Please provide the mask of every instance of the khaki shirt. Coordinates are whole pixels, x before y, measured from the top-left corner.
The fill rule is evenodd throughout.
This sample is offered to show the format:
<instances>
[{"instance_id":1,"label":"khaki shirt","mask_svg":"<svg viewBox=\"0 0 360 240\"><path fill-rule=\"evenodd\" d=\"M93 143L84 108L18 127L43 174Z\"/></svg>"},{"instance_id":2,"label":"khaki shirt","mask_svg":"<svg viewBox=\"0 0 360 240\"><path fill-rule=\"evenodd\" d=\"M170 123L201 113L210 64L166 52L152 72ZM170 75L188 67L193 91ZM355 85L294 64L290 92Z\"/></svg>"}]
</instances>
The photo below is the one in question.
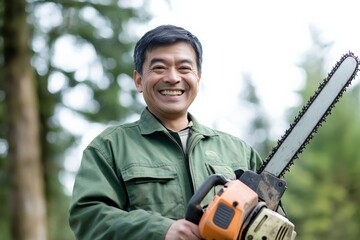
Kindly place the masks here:
<instances>
[{"instance_id":1,"label":"khaki shirt","mask_svg":"<svg viewBox=\"0 0 360 240\"><path fill-rule=\"evenodd\" d=\"M193 123L187 145L187 154L183 150L181 144L148 110L144 110L139 121L109 128L94 139L84 151L80 168L76 177L70 209L69 221L72 229L78 239L137 239L164 239L167 229L174 220L184 218L189 199L209 175L216 173L222 174L229 179L235 179L235 170L242 169L256 170L261 165L261 160L257 153L243 141L231 135L208 128L198 123L194 117L189 115ZM217 190L214 189L212 193L207 196L204 202L209 202Z\"/></svg>"}]
</instances>

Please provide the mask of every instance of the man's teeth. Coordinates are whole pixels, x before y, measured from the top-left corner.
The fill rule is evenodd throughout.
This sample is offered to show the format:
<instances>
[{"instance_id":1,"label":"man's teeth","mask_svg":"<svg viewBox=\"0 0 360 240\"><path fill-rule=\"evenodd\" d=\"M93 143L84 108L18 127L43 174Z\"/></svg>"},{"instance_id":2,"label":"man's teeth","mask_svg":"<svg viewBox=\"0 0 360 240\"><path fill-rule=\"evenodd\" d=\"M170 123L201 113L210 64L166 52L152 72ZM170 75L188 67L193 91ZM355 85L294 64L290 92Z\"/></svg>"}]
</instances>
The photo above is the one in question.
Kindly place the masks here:
<instances>
[{"instance_id":1,"label":"man's teeth","mask_svg":"<svg viewBox=\"0 0 360 240\"><path fill-rule=\"evenodd\" d=\"M162 95L166 95L177 96L182 94L182 91L178 90L164 90L160 92Z\"/></svg>"}]
</instances>

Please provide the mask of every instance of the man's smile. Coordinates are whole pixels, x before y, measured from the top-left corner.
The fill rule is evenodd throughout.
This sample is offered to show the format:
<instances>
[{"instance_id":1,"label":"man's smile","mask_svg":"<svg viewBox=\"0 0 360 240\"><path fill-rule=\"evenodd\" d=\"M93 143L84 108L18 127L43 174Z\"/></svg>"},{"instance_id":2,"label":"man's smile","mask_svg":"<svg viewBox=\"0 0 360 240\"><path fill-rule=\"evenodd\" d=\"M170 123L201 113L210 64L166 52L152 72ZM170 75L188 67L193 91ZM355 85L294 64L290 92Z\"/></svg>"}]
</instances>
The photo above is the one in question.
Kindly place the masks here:
<instances>
[{"instance_id":1,"label":"man's smile","mask_svg":"<svg viewBox=\"0 0 360 240\"><path fill-rule=\"evenodd\" d=\"M159 92L163 95L168 96L178 96L182 95L183 91L179 90L162 90Z\"/></svg>"}]
</instances>

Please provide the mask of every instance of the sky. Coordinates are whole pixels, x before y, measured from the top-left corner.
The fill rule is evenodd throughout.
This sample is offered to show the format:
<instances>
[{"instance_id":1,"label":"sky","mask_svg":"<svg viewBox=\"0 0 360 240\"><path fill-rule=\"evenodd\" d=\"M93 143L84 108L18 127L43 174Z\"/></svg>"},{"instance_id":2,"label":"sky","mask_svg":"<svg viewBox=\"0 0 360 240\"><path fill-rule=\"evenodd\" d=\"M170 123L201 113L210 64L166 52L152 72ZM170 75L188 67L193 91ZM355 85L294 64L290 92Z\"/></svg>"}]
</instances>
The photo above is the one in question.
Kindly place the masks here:
<instances>
[{"instance_id":1,"label":"sky","mask_svg":"<svg viewBox=\"0 0 360 240\"><path fill-rule=\"evenodd\" d=\"M185 28L198 37L203 46L203 70L200 91L190 110L200 122L223 131L242 137L249 121L248 111L241 103L239 99L243 86L243 75L247 74L251 76L267 117L271 121L272 135L275 140L281 136L288 126L285 113L288 108L298 105L299 101L295 91L302 88L304 81L304 74L298 66L301 62L304 54L311 48L312 44L310 36L309 27L315 27L320 33L320 39L324 42L332 42L332 46L328 56L324 56L327 60L326 72L329 72L342 55L352 50L356 55L360 54L360 0L303 0L299 1L279 0L254 0L250 1L236 0L171 0L167 2L163 0L126 0L134 6L147 2L149 11L153 13L153 19L144 25L132 30L140 37L147 31L161 24L174 24ZM87 130L79 148L73 149L65 163L67 169L76 170L80 162L82 151L85 147L105 126L93 125L90 127L84 126ZM70 192L73 184L73 177L64 172L63 177ZM63 118L72 117L65 115L72 113L62 113ZM63 48L61 52L67 53Z\"/></svg>"}]
</instances>

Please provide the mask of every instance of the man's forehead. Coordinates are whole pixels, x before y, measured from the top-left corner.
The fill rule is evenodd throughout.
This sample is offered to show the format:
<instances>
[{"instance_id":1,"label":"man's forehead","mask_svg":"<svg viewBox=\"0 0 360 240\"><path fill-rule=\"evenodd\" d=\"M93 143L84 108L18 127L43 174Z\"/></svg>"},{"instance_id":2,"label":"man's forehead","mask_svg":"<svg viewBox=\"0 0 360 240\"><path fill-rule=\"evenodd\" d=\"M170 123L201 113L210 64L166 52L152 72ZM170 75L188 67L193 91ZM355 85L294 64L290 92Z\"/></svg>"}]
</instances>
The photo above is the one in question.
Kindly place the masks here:
<instances>
[{"instance_id":1,"label":"man's forehead","mask_svg":"<svg viewBox=\"0 0 360 240\"><path fill-rule=\"evenodd\" d=\"M145 55L145 61L153 62L158 61L166 61L168 56L173 56L173 54L177 54L179 57L179 61L187 61L196 62L196 55L195 51L193 47L190 43L184 42L177 42L173 44L159 45L152 47L146 50ZM184 48L186 48L184 49L178 49L175 47ZM189 51L185 50L187 48Z\"/></svg>"}]
</instances>

